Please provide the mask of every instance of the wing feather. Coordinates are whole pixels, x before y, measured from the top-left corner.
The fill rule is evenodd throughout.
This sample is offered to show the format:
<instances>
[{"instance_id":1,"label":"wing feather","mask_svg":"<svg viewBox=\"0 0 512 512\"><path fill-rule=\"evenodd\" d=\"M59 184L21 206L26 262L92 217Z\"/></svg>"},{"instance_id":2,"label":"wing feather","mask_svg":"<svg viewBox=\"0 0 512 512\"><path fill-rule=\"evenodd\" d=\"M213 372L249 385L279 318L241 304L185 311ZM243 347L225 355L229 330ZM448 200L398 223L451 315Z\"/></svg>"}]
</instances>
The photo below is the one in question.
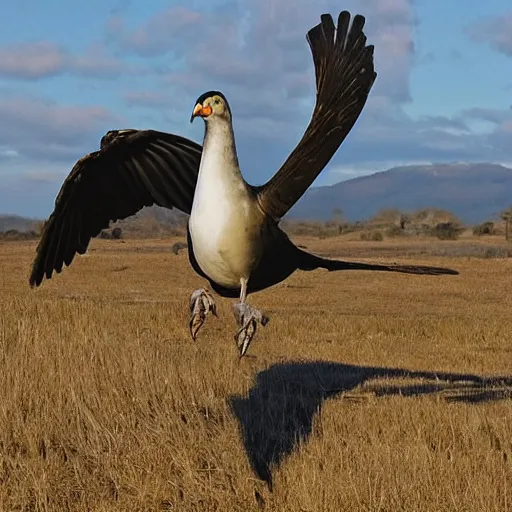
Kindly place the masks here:
<instances>
[{"instance_id":1,"label":"wing feather","mask_svg":"<svg viewBox=\"0 0 512 512\"><path fill-rule=\"evenodd\" d=\"M187 199L190 194L185 185L183 184L181 179L174 177L171 178L173 188L176 192L174 199L175 204L178 209L183 210L187 208ZM162 172L161 168L162 162L154 153L148 155L147 159L153 166L156 171L157 179L163 182L165 169ZM166 193L165 201L168 202L170 199Z\"/></svg>"},{"instance_id":2,"label":"wing feather","mask_svg":"<svg viewBox=\"0 0 512 512\"><path fill-rule=\"evenodd\" d=\"M317 90L315 107L309 124L301 140L282 166L266 184L255 189L261 208L276 220L282 217L300 198L327 164L348 134L361 113L376 77L373 61L373 46L366 46L366 37L363 32L365 18L360 15L355 15L350 27L350 15L346 10L338 15L337 29L331 16L327 14L321 15L321 22L307 33L307 38L313 57Z\"/></svg>"},{"instance_id":3,"label":"wing feather","mask_svg":"<svg viewBox=\"0 0 512 512\"><path fill-rule=\"evenodd\" d=\"M147 151L146 159L150 162L157 171L160 176L159 177L162 182L166 177L171 182L173 189L177 192L176 197L176 206L180 209L186 209L186 201L191 192L191 188L189 184L185 182L185 175L169 175L165 173L166 165L164 160L165 156L158 153L151 148L150 147ZM176 168L180 169L185 166L183 162L170 156L169 159Z\"/></svg>"},{"instance_id":4,"label":"wing feather","mask_svg":"<svg viewBox=\"0 0 512 512\"><path fill-rule=\"evenodd\" d=\"M190 213L198 174L202 150L200 145L186 138L172 134L150 130L145 131L129 129L109 131L102 139L100 149L78 160L64 182L57 196L54 209L44 227L36 252L29 281L31 286L39 286L45 277L50 280L54 271L60 273L65 265L70 266L76 253L83 254L87 251L91 238L95 237L113 221L131 216L145 206L156 204L170 209L177 208L186 213Z\"/></svg>"}]
</instances>

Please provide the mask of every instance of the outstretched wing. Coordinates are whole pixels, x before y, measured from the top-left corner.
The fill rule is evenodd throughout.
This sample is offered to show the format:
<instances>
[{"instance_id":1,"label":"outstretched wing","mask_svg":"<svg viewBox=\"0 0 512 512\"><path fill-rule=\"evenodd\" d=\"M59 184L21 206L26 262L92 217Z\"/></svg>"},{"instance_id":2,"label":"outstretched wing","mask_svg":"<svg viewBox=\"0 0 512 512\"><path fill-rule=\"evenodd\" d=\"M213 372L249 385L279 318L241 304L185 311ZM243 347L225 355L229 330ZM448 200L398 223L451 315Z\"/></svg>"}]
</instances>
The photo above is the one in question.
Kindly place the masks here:
<instances>
[{"instance_id":1,"label":"outstretched wing","mask_svg":"<svg viewBox=\"0 0 512 512\"><path fill-rule=\"evenodd\" d=\"M264 185L256 189L259 202L263 210L277 220L289 210L304 193L330 160L352 128L364 106L376 77L373 61L373 46L366 46L366 37L363 31L365 19L361 14L355 16L350 27L350 15L346 10L339 14L337 30L331 16L326 14L321 16L321 23L310 30L306 36L311 49L315 68L317 93L315 107L309 124L301 140L275 175Z\"/></svg>"},{"instance_id":2,"label":"outstretched wing","mask_svg":"<svg viewBox=\"0 0 512 512\"><path fill-rule=\"evenodd\" d=\"M203 147L188 139L176 135L150 130L143 131L130 129L109 131L102 139L100 149L83 157L77 162L64 182L56 199L54 210L44 227L33 264L29 282L31 286L39 286L45 276L50 279L54 270L60 274L64 265L70 265L76 253L84 254L92 237L97 235L113 221L131 216L143 207L155 204L171 209L175 207L190 214Z\"/></svg>"}]
</instances>

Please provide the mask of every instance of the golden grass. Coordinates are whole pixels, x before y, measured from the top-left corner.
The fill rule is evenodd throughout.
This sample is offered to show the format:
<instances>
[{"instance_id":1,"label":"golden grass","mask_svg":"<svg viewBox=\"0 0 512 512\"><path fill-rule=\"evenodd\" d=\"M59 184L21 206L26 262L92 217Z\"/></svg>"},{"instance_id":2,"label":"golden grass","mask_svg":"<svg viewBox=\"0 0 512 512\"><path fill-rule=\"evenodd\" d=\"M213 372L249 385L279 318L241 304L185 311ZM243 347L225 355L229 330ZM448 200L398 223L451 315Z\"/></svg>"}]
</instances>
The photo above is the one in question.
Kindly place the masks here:
<instances>
[{"instance_id":1,"label":"golden grass","mask_svg":"<svg viewBox=\"0 0 512 512\"><path fill-rule=\"evenodd\" d=\"M0 510L175 511L466 511L503 512L512 509L512 259L412 258L408 262L456 267L461 276L415 276L375 272L297 273L281 285L252 296L249 302L270 314L271 322L259 330L246 358L238 362L234 339L235 325L230 301L217 298L220 319L208 318L195 344L188 336L188 296L203 281L190 270L186 253L171 254L172 241L94 241L88 254L37 290L28 288L28 274L36 243L0 243ZM340 249L338 240L299 240L311 249L336 254ZM354 242L356 250L383 245Z\"/></svg>"}]
</instances>

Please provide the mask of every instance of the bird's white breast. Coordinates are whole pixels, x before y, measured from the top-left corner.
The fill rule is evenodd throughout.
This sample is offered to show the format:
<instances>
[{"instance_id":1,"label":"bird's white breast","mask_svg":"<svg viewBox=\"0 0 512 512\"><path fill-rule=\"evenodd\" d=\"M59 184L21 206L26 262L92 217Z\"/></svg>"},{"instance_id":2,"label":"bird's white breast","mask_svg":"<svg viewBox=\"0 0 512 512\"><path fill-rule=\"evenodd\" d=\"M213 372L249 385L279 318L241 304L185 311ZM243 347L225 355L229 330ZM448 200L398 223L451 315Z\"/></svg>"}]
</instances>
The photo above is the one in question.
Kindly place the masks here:
<instances>
[{"instance_id":1,"label":"bird's white breast","mask_svg":"<svg viewBox=\"0 0 512 512\"><path fill-rule=\"evenodd\" d=\"M258 234L254 224L254 214L255 204L240 174L226 167L230 165L223 156L223 148L211 143L203 153L189 224L190 234L192 240L194 255L200 267L209 277L222 286L235 288L239 286L241 278L248 278L258 254Z\"/></svg>"}]
</instances>

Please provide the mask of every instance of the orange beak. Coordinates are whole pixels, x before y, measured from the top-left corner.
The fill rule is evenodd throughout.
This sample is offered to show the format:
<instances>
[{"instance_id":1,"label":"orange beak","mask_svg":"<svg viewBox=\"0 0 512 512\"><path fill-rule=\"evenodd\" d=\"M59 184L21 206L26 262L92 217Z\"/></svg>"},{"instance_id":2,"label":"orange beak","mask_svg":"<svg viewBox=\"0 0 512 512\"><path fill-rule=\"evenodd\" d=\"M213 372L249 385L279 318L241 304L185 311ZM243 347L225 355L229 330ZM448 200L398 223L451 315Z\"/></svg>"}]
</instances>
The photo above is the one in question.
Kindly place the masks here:
<instances>
[{"instance_id":1,"label":"orange beak","mask_svg":"<svg viewBox=\"0 0 512 512\"><path fill-rule=\"evenodd\" d=\"M191 123L195 117L200 116L204 118L209 116L212 114L212 110L211 106L208 106L204 107L199 103L198 102L194 108L194 109L190 119Z\"/></svg>"}]
</instances>

